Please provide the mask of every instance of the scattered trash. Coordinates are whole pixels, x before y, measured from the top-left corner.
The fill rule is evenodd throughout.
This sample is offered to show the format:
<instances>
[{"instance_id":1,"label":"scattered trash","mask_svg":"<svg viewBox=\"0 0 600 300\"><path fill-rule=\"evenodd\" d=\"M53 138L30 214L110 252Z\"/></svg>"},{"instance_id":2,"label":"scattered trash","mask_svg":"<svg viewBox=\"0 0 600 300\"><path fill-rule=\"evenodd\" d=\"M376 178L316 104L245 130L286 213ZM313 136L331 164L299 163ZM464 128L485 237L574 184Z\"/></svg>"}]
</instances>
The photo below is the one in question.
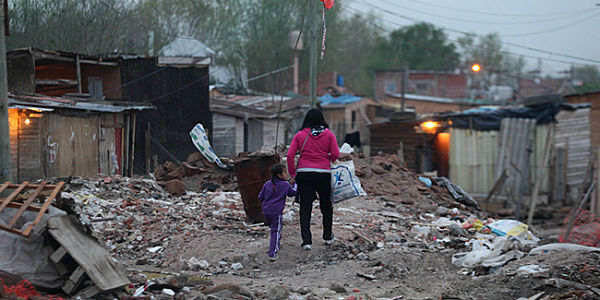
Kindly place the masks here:
<instances>
[{"instance_id":1,"label":"scattered trash","mask_svg":"<svg viewBox=\"0 0 600 300\"><path fill-rule=\"evenodd\" d=\"M431 187L432 183L431 179L430 179L426 177L418 177L419 180L425 184L428 188Z\"/></svg>"}]
</instances>

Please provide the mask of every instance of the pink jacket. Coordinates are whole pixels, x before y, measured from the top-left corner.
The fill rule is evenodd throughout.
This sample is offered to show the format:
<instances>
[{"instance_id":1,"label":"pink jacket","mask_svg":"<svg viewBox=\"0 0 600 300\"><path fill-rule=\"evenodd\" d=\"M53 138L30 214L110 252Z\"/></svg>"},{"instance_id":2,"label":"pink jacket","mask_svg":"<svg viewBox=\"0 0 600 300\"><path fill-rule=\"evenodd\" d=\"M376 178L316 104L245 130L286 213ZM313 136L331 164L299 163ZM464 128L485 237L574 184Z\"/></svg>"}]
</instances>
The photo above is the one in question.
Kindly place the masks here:
<instances>
[{"instance_id":1,"label":"pink jacket","mask_svg":"<svg viewBox=\"0 0 600 300\"><path fill-rule=\"evenodd\" d=\"M316 136L312 136L310 128L305 128L294 135L287 156L287 165L289 174L293 177L296 175L295 160L295 154L299 152L305 140L307 140L298 163L298 169L303 168L312 168L330 170L330 162L333 162L337 160L339 156L339 151L335 135L328 129ZM308 139L305 138L309 135Z\"/></svg>"}]
</instances>

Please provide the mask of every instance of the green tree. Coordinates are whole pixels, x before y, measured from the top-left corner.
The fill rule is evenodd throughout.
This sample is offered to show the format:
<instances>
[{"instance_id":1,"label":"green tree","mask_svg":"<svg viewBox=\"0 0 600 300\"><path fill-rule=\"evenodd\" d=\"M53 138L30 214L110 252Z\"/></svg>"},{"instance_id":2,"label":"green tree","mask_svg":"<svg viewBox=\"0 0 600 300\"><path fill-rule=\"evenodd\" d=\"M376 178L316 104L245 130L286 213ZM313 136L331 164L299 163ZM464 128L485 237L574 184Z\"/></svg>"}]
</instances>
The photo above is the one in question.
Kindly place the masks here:
<instances>
[{"instance_id":1,"label":"green tree","mask_svg":"<svg viewBox=\"0 0 600 300\"><path fill-rule=\"evenodd\" d=\"M388 69L401 68L407 66L412 69L453 69L459 64L459 56L454 45L448 42L445 32L431 24L425 23L421 23L404 27L392 32L388 38L381 38L378 42L371 57L370 69Z\"/></svg>"},{"instance_id":2,"label":"green tree","mask_svg":"<svg viewBox=\"0 0 600 300\"><path fill-rule=\"evenodd\" d=\"M46 49L79 52L93 54L120 51L134 52L141 49L146 39L139 40L139 27L131 23L131 18L135 13L134 4L128 1L108 0L84 0L80 1L64 0L43 1L29 0L10 1L10 24L11 34L7 39L7 49L33 46ZM116 10L122 13L117 15Z\"/></svg>"}]
</instances>

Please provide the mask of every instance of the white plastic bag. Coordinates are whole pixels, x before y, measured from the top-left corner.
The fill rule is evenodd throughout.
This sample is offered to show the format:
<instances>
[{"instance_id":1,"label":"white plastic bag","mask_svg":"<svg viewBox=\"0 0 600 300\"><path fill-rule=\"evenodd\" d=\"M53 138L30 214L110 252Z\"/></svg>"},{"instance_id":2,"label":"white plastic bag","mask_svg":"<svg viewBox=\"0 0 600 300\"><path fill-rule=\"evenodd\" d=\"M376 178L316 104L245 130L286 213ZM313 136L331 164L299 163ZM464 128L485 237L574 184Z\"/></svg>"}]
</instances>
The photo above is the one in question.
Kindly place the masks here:
<instances>
[{"instance_id":1,"label":"white plastic bag","mask_svg":"<svg viewBox=\"0 0 600 300\"><path fill-rule=\"evenodd\" d=\"M222 163L220 159L214 151L211 146L207 135L205 130L201 123L197 123L194 127L189 133L192 139L194 145L203 155L205 157L211 162L215 162L218 166L225 169L230 167Z\"/></svg>"},{"instance_id":2,"label":"white plastic bag","mask_svg":"<svg viewBox=\"0 0 600 300\"><path fill-rule=\"evenodd\" d=\"M353 161L336 161L331 168L332 172L331 176L332 198L332 203L337 203L360 196L365 196L366 194L362 188L359 180L355 174L355 170Z\"/></svg>"},{"instance_id":3,"label":"white plastic bag","mask_svg":"<svg viewBox=\"0 0 600 300\"><path fill-rule=\"evenodd\" d=\"M354 150L349 144L345 143L344 143L339 150L340 152L341 153L346 154L350 154L354 152Z\"/></svg>"}]
</instances>

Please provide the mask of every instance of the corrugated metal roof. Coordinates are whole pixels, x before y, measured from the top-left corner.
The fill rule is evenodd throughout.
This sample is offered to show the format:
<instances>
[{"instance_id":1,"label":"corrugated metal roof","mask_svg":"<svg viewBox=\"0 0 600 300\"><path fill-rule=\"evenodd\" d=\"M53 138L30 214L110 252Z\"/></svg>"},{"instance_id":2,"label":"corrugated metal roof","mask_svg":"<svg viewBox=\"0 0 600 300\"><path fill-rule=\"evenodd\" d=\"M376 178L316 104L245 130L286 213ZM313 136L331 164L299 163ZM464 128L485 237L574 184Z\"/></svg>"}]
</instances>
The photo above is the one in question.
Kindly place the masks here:
<instances>
[{"instance_id":1,"label":"corrugated metal roof","mask_svg":"<svg viewBox=\"0 0 600 300\"><path fill-rule=\"evenodd\" d=\"M405 94L405 99L411 100L424 101L434 102L445 103L455 103L454 99L448 98L436 97L430 96L426 96L414 94ZM402 98L402 94L394 93L396 94L390 94L388 95L397 98Z\"/></svg>"},{"instance_id":2,"label":"corrugated metal roof","mask_svg":"<svg viewBox=\"0 0 600 300\"><path fill-rule=\"evenodd\" d=\"M17 95L9 93L8 98L9 106L17 108L16 106L24 106L32 108L72 109L77 110L100 112L108 112L113 113L126 111L154 109L154 106L150 104L134 103L122 102L94 101L65 98L52 97L40 95Z\"/></svg>"},{"instance_id":3,"label":"corrugated metal roof","mask_svg":"<svg viewBox=\"0 0 600 300\"><path fill-rule=\"evenodd\" d=\"M327 106L333 104L348 104L353 103L359 101L363 99L363 97L353 96L355 95L346 94L336 97L333 96L329 94L325 94L324 96L318 97L318 100L320 100L322 106Z\"/></svg>"}]
</instances>

